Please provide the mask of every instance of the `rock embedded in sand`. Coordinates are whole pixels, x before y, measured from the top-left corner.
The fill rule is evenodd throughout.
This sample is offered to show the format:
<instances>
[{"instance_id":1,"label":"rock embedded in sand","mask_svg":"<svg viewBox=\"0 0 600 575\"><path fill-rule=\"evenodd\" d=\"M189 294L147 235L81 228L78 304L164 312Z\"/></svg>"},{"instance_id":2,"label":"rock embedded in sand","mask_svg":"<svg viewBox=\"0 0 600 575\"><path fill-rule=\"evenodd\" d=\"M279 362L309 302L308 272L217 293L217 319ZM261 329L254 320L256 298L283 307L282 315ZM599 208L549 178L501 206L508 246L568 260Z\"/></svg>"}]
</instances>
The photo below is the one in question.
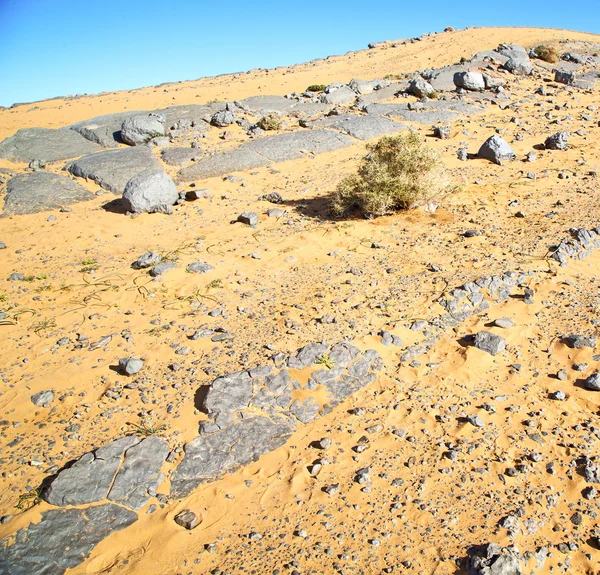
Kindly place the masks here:
<instances>
[{"instance_id":1,"label":"rock embedded in sand","mask_svg":"<svg viewBox=\"0 0 600 575\"><path fill-rule=\"evenodd\" d=\"M133 265L134 269L144 269L152 266L160 262L162 258L157 252L150 251L140 255Z\"/></svg>"},{"instance_id":2,"label":"rock embedded in sand","mask_svg":"<svg viewBox=\"0 0 600 575\"><path fill-rule=\"evenodd\" d=\"M174 182L168 175L161 171L146 171L135 176L126 184L123 196L123 203L126 210L133 213L142 213L165 212L175 204L180 197Z\"/></svg>"},{"instance_id":3,"label":"rock embedded in sand","mask_svg":"<svg viewBox=\"0 0 600 575\"><path fill-rule=\"evenodd\" d=\"M190 272L201 274L207 273L213 269L211 265L205 262L195 262L188 264L187 269Z\"/></svg>"},{"instance_id":4,"label":"rock embedded in sand","mask_svg":"<svg viewBox=\"0 0 600 575\"><path fill-rule=\"evenodd\" d=\"M504 318L499 318L495 320L494 319L494 324L497 328L498 327L505 329L508 329L514 326L514 323L512 319L503 317Z\"/></svg>"},{"instance_id":5,"label":"rock embedded in sand","mask_svg":"<svg viewBox=\"0 0 600 575\"><path fill-rule=\"evenodd\" d=\"M237 217L237 221L253 227L257 225L259 220L257 212L245 211Z\"/></svg>"},{"instance_id":6,"label":"rock embedded in sand","mask_svg":"<svg viewBox=\"0 0 600 575\"><path fill-rule=\"evenodd\" d=\"M568 146L568 142L570 138L570 132L563 131L552 135L548 137L545 141L544 145L546 149L555 150L566 150Z\"/></svg>"},{"instance_id":7,"label":"rock embedded in sand","mask_svg":"<svg viewBox=\"0 0 600 575\"><path fill-rule=\"evenodd\" d=\"M560 83L567 85L572 85L575 80L575 75L572 71L556 69L558 70L555 70L554 81Z\"/></svg>"},{"instance_id":8,"label":"rock embedded in sand","mask_svg":"<svg viewBox=\"0 0 600 575\"><path fill-rule=\"evenodd\" d=\"M600 391L600 373L597 372L591 375L585 380L584 385L586 389L596 391Z\"/></svg>"},{"instance_id":9,"label":"rock embedded in sand","mask_svg":"<svg viewBox=\"0 0 600 575\"><path fill-rule=\"evenodd\" d=\"M183 510L174 517L174 521L179 525L189 530L194 529L198 525L199 521L197 515L193 511L189 510Z\"/></svg>"},{"instance_id":10,"label":"rock embedded in sand","mask_svg":"<svg viewBox=\"0 0 600 575\"><path fill-rule=\"evenodd\" d=\"M476 334L474 340L474 346L481 350L486 352L492 355L496 355L506 348L506 341L501 337L488 331L481 331Z\"/></svg>"},{"instance_id":11,"label":"rock embedded in sand","mask_svg":"<svg viewBox=\"0 0 600 575\"><path fill-rule=\"evenodd\" d=\"M165 135L165 115L156 113L151 113L144 115L138 115L128 118L122 123L120 136L122 140L127 144L134 146L144 144L153 138Z\"/></svg>"},{"instance_id":12,"label":"rock embedded in sand","mask_svg":"<svg viewBox=\"0 0 600 575\"><path fill-rule=\"evenodd\" d=\"M49 390L45 390L37 393L31 396L31 401L34 405L39 406L43 406L48 404L53 401L55 396L53 391Z\"/></svg>"},{"instance_id":13,"label":"rock embedded in sand","mask_svg":"<svg viewBox=\"0 0 600 575\"><path fill-rule=\"evenodd\" d=\"M516 156L509 144L498 135L493 135L481 146L478 152L478 157L486 159L500 165L508 161L514 160Z\"/></svg>"},{"instance_id":14,"label":"rock embedded in sand","mask_svg":"<svg viewBox=\"0 0 600 575\"><path fill-rule=\"evenodd\" d=\"M143 361L139 359L130 357L131 358L123 358L119 359L119 367L122 373L130 376L135 374L139 372L143 367Z\"/></svg>"}]
</instances>

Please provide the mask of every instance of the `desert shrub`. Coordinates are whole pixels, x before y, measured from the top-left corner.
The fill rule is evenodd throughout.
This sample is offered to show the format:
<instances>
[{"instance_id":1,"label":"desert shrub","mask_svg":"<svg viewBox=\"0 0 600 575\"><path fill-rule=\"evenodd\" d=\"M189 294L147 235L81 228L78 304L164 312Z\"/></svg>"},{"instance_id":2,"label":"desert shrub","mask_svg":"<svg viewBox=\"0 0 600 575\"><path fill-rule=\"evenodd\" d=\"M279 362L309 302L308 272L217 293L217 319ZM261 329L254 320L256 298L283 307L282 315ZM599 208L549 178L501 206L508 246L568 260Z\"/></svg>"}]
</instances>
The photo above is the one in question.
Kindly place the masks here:
<instances>
[{"instance_id":1,"label":"desert shrub","mask_svg":"<svg viewBox=\"0 0 600 575\"><path fill-rule=\"evenodd\" d=\"M356 174L350 175L340 182L334 196L332 207L337 214L342 214L355 207L368 216L378 216L391 213L396 210L409 208L453 190L450 179L438 153L423 142L415 131L397 136L385 136L375 143L367 146L368 153L362 160Z\"/></svg>"},{"instance_id":2,"label":"desert shrub","mask_svg":"<svg viewBox=\"0 0 600 575\"><path fill-rule=\"evenodd\" d=\"M281 129L281 121L276 115L272 115L262 117L257 123L257 126L262 129L266 131L277 130Z\"/></svg>"},{"instance_id":3,"label":"desert shrub","mask_svg":"<svg viewBox=\"0 0 600 575\"><path fill-rule=\"evenodd\" d=\"M557 51L555 48L542 45L535 47L534 52L538 58L545 61L549 63L555 63L559 61L559 56Z\"/></svg>"},{"instance_id":4,"label":"desert shrub","mask_svg":"<svg viewBox=\"0 0 600 575\"><path fill-rule=\"evenodd\" d=\"M322 92L325 90L326 86L323 84L313 84L315 85L310 85L307 89L307 91L312 92Z\"/></svg>"}]
</instances>

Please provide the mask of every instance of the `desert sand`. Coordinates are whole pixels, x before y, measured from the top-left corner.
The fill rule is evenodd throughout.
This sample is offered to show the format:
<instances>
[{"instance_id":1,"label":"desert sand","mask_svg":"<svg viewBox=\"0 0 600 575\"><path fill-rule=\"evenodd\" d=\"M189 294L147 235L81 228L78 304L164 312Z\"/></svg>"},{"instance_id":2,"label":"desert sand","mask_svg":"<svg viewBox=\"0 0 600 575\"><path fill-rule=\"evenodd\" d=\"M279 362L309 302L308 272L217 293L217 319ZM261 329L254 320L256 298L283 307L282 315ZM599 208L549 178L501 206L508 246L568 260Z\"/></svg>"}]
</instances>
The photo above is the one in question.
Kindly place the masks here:
<instances>
[{"instance_id":1,"label":"desert sand","mask_svg":"<svg viewBox=\"0 0 600 575\"><path fill-rule=\"evenodd\" d=\"M600 369L599 347L572 349L564 338L573 334L598 335L600 252L561 266L549 254L574 228L590 230L598 225L600 150L598 85L588 90L553 84L545 96L534 94L538 86L552 84L552 66L534 59L535 75L507 78L510 107L488 106L484 113L455 119L450 140L433 139L430 126L406 122L440 152L460 190L432 205L373 219L328 217L328 200L339 181L355 169L366 143L236 173L234 180L217 177L194 181L211 195L178 207L172 215L146 213L132 219L106 206L117 197L90 181L76 180L97 197L62 210L0 218L0 309L10 317L0 327L0 397L2 436L0 498L0 539L10 538L54 507L43 501L22 511L16 508L20 498L69 462L151 421L174 453L157 493L169 494L171 474L181 461L183 445L197 437L199 423L208 419L198 406L198 390L220 375L267 363L275 351L290 354L309 342L350 340L359 350L376 349L385 365L378 378L328 413L296 429L284 445L240 469L203 484L183 499L151 497L132 525L103 539L70 574L337 573L460 573L470 546L491 543L519 548L526 573L596 573L599 566L598 500L581 495L591 484L580 474L581 457L599 457L600 393L585 388L581 381ZM429 35L416 42L381 43L376 48L272 70L260 70L115 93L49 100L0 110L0 140L25 127L58 128L102 114L301 92L309 85L379 78L449 65L507 42L531 48L543 43L565 51L600 41L596 35L560 30L517 28L470 29ZM436 343L414 361L399 361L407 346L423 343L423 326L444 312L436 301L464 283L514 270L529 274L527 286L516 286L513 296L439 334ZM463 146L470 154L499 129L518 159L500 166L481 159L457 160L456 150ZM131 263L150 250L178 263L157 282ZM495 357L471 345L467 337L483 330L502 336L509 346ZM212 127L202 145L228 149L248 140L244 129L232 125L224 143ZM562 129L571 133L567 151L538 150L546 137ZM129 379L115 369L120 357L143 358L144 369ZM219 342L188 339L195 330L221 328L231 337ZM270 204L257 198L273 192L282 194L281 217L266 217ZM181 510L193 510L200 522L190 531L173 521ZM32 405L31 395L51 389L56 397L48 407ZM233 222L246 209L260 214L256 228ZM381 330L389 330L403 340L402 348L382 344ZM202 260L213 266L208 274L187 273L187 264ZM2 158L0 167L19 174L27 165ZM87 345L112 333L112 341L92 352ZM64 160L47 164L46 171L63 174ZM497 318L511 318L511 328L492 326ZM528 164L523 158L537 146L537 161ZM328 460L315 475L310 466L323 457ZM28 281L8 282L11 273L23 273ZM314 447L325 436L332 442L325 450ZM339 483L339 493L329 495L323 488ZM557 390L565 393L563 402L550 398ZM471 424L468 416L479 416L483 427ZM306 380L313 369L292 374ZM369 466L366 483L355 480ZM179 168L165 166L175 179Z\"/></svg>"}]
</instances>

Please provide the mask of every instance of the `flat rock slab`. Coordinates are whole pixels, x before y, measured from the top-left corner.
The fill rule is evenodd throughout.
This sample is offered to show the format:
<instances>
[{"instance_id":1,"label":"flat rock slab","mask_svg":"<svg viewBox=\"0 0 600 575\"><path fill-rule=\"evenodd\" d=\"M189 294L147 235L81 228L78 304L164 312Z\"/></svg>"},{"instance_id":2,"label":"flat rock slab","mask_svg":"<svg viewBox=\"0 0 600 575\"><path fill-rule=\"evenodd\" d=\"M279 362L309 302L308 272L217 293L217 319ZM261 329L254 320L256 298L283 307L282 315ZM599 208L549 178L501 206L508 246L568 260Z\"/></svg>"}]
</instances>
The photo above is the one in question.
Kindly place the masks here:
<instances>
[{"instance_id":1,"label":"flat rock slab","mask_svg":"<svg viewBox=\"0 0 600 575\"><path fill-rule=\"evenodd\" d=\"M105 151L83 157L71 163L67 168L70 173L76 176L92 180L105 189L115 193L122 193L128 181L133 177L143 171L150 170L161 171L161 166L147 146L138 146L129 148Z\"/></svg>"},{"instance_id":2,"label":"flat rock slab","mask_svg":"<svg viewBox=\"0 0 600 575\"><path fill-rule=\"evenodd\" d=\"M360 102L364 104L374 103L394 97L397 93L406 91L409 85L408 81L400 83L395 83L388 86L364 95L360 95Z\"/></svg>"},{"instance_id":3,"label":"flat rock slab","mask_svg":"<svg viewBox=\"0 0 600 575\"><path fill-rule=\"evenodd\" d=\"M47 172L39 171L16 175L7 182L7 189L2 216L29 214L56 209L80 201L94 199L94 194L67 177Z\"/></svg>"},{"instance_id":4,"label":"flat rock slab","mask_svg":"<svg viewBox=\"0 0 600 575\"><path fill-rule=\"evenodd\" d=\"M283 445L296 428L292 419L255 416L245 418L213 433L202 435L184 446L185 454L184 458L173 474L171 480L171 496L178 498L185 497L200 484L214 479L259 459L259 457Z\"/></svg>"},{"instance_id":5,"label":"flat rock slab","mask_svg":"<svg viewBox=\"0 0 600 575\"><path fill-rule=\"evenodd\" d=\"M115 531L119 531L133 524L137 519L137 514L122 507L112 504L107 504L84 509L51 510L42 514L41 521L18 531L15 536L0 542L2 549L0 556L0 573L15 575L62 575L67 570L75 567L84 561L93 548L106 537Z\"/></svg>"},{"instance_id":6,"label":"flat rock slab","mask_svg":"<svg viewBox=\"0 0 600 575\"><path fill-rule=\"evenodd\" d=\"M251 141L233 150L202 159L179 171L179 181L186 181L213 177L263 166L273 162L278 162L300 158L306 152L318 154L335 150L351 145L353 141L347 136L328 130L312 130L286 133L269 136Z\"/></svg>"},{"instance_id":7,"label":"flat rock slab","mask_svg":"<svg viewBox=\"0 0 600 575\"><path fill-rule=\"evenodd\" d=\"M190 163L191 161L200 159L203 155L203 151L198 148L190 148L179 147L175 148L167 148L161 151L161 158L166 164L174 166L183 166Z\"/></svg>"},{"instance_id":8,"label":"flat rock slab","mask_svg":"<svg viewBox=\"0 0 600 575\"><path fill-rule=\"evenodd\" d=\"M43 493L43 498L51 504L59 506L91 504L106 499L134 509L140 509L148 500L150 492L156 489L162 481L161 467L169 452L169 448L165 441L155 436L151 436L143 440L134 436L125 436L84 455L72 465L60 471Z\"/></svg>"},{"instance_id":9,"label":"flat rock slab","mask_svg":"<svg viewBox=\"0 0 600 575\"><path fill-rule=\"evenodd\" d=\"M193 123L198 123L203 122L204 118L212 115L217 112L225 109L226 104L223 102L216 102L207 104L196 104L173 106L161 109L153 110L151 112L157 114L161 114L165 116L165 124L168 129L172 127L177 123L182 121L187 120Z\"/></svg>"},{"instance_id":10,"label":"flat rock slab","mask_svg":"<svg viewBox=\"0 0 600 575\"><path fill-rule=\"evenodd\" d=\"M391 134L403 130L407 130L408 127L395 121L385 117L374 115L363 116L342 115L338 116L332 116L315 122L314 126L333 128L360 140L367 140L387 134Z\"/></svg>"},{"instance_id":11,"label":"flat rock slab","mask_svg":"<svg viewBox=\"0 0 600 575\"><path fill-rule=\"evenodd\" d=\"M0 143L0 158L5 158L12 161L29 163L34 160L49 162L73 158L92 153L101 149L99 145L88 140L76 132L67 128L58 129L36 128L20 129L15 135L6 139Z\"/></svg>"},{"instance_id":12,"label":"flat rock slab","mask_svg":"<svg viewBox=\"0 0 600 575\"><path fill-rule=\"evenodd\" d=\"M132 111L105 115L97 117L71 125L70 129L78 133L87 139L98 144L103 147L108 148L115 148L122 142L120 134L122 125L124 121L132 117L142 114L149 113L145 111Z\"/></svg>"},{"instance_id":13,"label":"flat rock slab","mask_svg":"<svg viewBox=\"0 0 600 575\"><path fill-rule=\"evenodd\" d=\"M257 96L249 97L243 100L235 101L236 105L251 113L256 113L264 115L271 113L276 113L285 114L292 110L297 103L295 100L283 97L284 96L270 96Z\"/></svg>"}]
</instances>

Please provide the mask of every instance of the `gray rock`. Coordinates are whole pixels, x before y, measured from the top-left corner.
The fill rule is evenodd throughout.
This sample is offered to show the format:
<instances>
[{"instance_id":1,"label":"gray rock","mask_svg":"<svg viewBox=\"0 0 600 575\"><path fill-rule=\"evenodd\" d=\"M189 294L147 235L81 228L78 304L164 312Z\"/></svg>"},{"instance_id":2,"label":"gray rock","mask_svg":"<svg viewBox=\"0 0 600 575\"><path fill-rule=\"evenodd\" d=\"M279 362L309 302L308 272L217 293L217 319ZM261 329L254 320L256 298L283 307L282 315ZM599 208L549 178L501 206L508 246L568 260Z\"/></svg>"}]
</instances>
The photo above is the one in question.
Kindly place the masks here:
<instances>
[{"instance_id":1,"label":"gray rock","mask_svg":"<svg viewBox=\"0 0 600 575\"><path fill-rule=\"evenodd\" d=\"M0 250L6 249L7 247L5 243L4 242L0 242Z\"/></svg>"},{"instance_id":2,"label":"gray rock","mask_svg":"<svg viewBox=\"0 0 600 575\"><path fill-rule=\"evenodd\" d=\"M310 397L303 401L298 400L294 401L290 407L290 413L296 417L301 423L305 424L310 422L317 416L319 409L319 404L314 398Z\"/></svg>"},{"instance_id":3,"label":"gray rock","mask_svg":"<svg viewBox=\"0 0 600 575\"><path fill-rule=\"evenodd\" d=\"M222 110L215 113L211 118L211 125L218 127L226 127L234 123L236 119L236 115L235 112L227 110Z\"/></svg>"},{"instance_id":4,"label":"gray rock","mask_svg":"<svg viewBox=\"0 0 600 575\"><path fill-rule=\"evenodd\" d=\"M291 99L280 96L273 96L267 95L265 96L254 96L235 102L236 106L248 112L263 116L273 113L278 114L284 114L290 112L296 105L296 101Z\"/></svg>"},{"instance_id":5,"label":"gray rock","mask_svg":"<svg viewBox=\"0 0 600 575\"><path fill-rule=\"evenodd\" d=\"M594 336L590 337L582 335L572 335L567 338L567 344L574 349L590 348L593 349L596 347L596 337Z\"/></svg>"},{"instance_id":6,"label":"gray rock","mask_svg":"<svg viewBox=\"0 0 600 575\"><path fill-rule=\"evenodd\" d=\"M0 556L0 573L16 575L63 575L67 569L72 569L84 561L94 547L107 536L114 532L119 531L133 524L137 519L136 513L114 504L106 504L84 509L52 510L42 513L40 522L19 530L15 536L1 541L3 552Z\"/></svg>"},{"instance_id":7,"label":"gray rock","mask_svg":"<svg viewBox=\"0 0 600 575\"><path fill-rule=\"evenodd\" d=\"M294 419L286 418L270 418L258 416L250 416L213 433L200 436L184 446L185 454L184 458L173 474L171 480L171 495L176 498L185 497L201 483L212 480L257 460L260 456L277 448L284 444L295 429Z\"/></svg>"},{"instance_id":8,"label":"gray rock","mask_svg":"<svg viewBox=\"0 0 600 575\"><path fill-rule=\"evenodd\" d=\"M135 510L142 508L147 502L150 496L155 494L157 489L164 479L160 470L169 453L169 447L165 440L154 435L151 435L126 451L125 459L116 477L108 495L109 500Z\"/></svg>"},{"instance_id":9,"label":"gray rock","mask_svg":"<svg viewBox=\"0 0 600 575\"><path fill-rule=\"evenodd\" d=\"M457 158L461 161L467 161L468 159L468 153L467 149L463 148L459 148L457 151Z\"/></svg>"},{"instance_id":10,"label":"gray rock","mask_svg":"<svg viewBox=\"0 0 600 575\"><path fill-rule=\"evenodd\" d=\"M600 373L594 373L587 378L584 383L585 388L589 390L600 391Z\"/></svg>"},{"instance_id":11,"label":"gray rock","mask_svg":"<svg viewBox=\"0 0 600 575\"><path fill-rule=\"evenodd\" d=\"M153 138L165 135L165 116L158 113L149 113L151 114L138 115L127 118L123 123L121 127L121 138L124 143L134 146L144 144Z\"/></svg>"},{"instance_id":12,"label":"gray rock","mask_svg":"<svg viewBox=\"0 0 600 575\"><path fill-rule=\"evenodd\" d=\"M93 199L94 195L86 189L67 177L43 171L18 174L7 182L6 189L7 193L5 199L2 215L6 216L36 213L60 208L71 204L75 202Z\"/></svg>"},{"instance_id":13,"label":"gray rock","mask_svg":"<svg viewBox=\"0 0 600 575\"><path fill-rule=\"evenodd\" d=\"M166 164L174 166L183 166L193 161L200 159L203 155L203 151L199 148L187 148L179 147L177 148L170 148L162 150L161 157Z\"/></svg>"},{"instance_id":14,"label":"gray rock","mask_svg":"<svg viewBox=\"0 0 600 575\"><path fill-rule=\"evenodd\" d=\"M284 210L280 208L272 208L267 210L267 216L270 217L276 218L281 217L285 214Z\"/></svg>"},{"instance_id":15,"label":"gray rock","mask_svg":"<svg viewBox=\"0 0 600 575\"><path fill-rule=\"evenodd\" d=\"M211 265L205 262L196 262L188 264L187 269L190 272L201 274L207 273L213 269Z\"/></svg>"},{"instance_id":16,"label":"gray rock","mask_svg":"<svg viewBox=\"0 0 600 575\"><path fill-rule=\"evenodd\" d=\"M566 150L568 146L568 142L570 138L570 133L563 131L564 132L559 132L551 136L546 139L544 144L546 149L555 150Z\"/></svg>"},{"instance_id":17,"label":"gray rock","mask_svg":"<svg viewBox=\"0 0 600 575\"><path fill-rule=\"evenodd\" d=\"M506 81L501 78L483 73L483 77L485 84L485 89L493 89L498 88L504 85Z\"/></svg>"},{"instance_id":18,"label":"gray rock","mask_svg":"<svg viewBox=\"0 0 600 575\"><path fill-rule=\"evenodd\" d=\"M139 372L143 367L143 361L139 359L130 357L128 358L123 358L119 359L119 367L121 372L129 376L133 375Z\"/></svg>"},{"instance_id":19,"label":"gray rock","mask_svg":"<svg viewBox=\"0 0 600 575\"><path fill-rule=\"evenodd\" d=\"M259 220L258 214L255 212L245 211L237 217L237 221L253 227L254 227L258 224Z\"/></svg>"},{"instance_id":20,"label":"gray rock","mask_svg":"<svg viewBox=\"0 0 600 575\"><path fill-rule=\"evenodd\" d=\"M140 256L139 256L133 266L136 269L144 269L152 266L160 262L162 258L158 253L150 251L151 252L146 252Z\"/></svg>"},{"instance_id":21,"label":"gray rock","mask_svg":"<svg viewBox=\"0 0 600 575\"><path fill-rule=\"evenodd\" d=\"M143 111L130 111L100 116L71 125L70 128L84 137L89 140L96 143L105 148L115 148L122 142L121 135L121 127L124 121L134 116L140 115Z\"/></svg>"},{"instance_id":22,"label":"gray rock","mask_svg":"<svg viewBox=\"0 0 600 575\"><path fill-rule=\"evenodd\" d=\"M173 206L180 197L174 182L168 175L161 171L147 171L138 174L129 180L125 187L123 195L123 203L126 210L133 213L151 213L159 211L165 211L165 207Z\"/></svg>"},{"instance_id":23,"label":"gray rock","mask_svg":"<svg viewBox=\"0 0 600 575\"><path fill-rule=\"evenodd\" d=\"M451 135L451 130L449 126L434 126L433 129L434 136L440 139L450 139Z\"/></svg>"},{"instance_id":24,"label":"gray rock","mask_svg":"<svg viewBox=\"0 0 600 575\"><path fill-rule=\"evenodd\" d=\"M514 326L514 321L509 318L499 318L494 321L494 325L501 328L506 329L510 328Z\"/></svg>"},{"instance_id":25,"label":"gray rock","mask_svg":"<svg viewBox=\"0 0 600 575\"><path fill-rule=\"evenodd\" d=\"M510 72L515 75L530 75L533 71L533 65L529 59L523 59L509 58L509 60L504 64L504 68Z\"/></svg>"},{"instance_id":26,"label":"gray rock","mask_svg":"<svg viewBox=\"0 0 600 575\"><path fill-rule=\"evenodd\" d=\"M45 390L37 393L31 396L31 402L36 406L43 406L50 403L54 400L55 394L50 390Z\"/></svg>"},{"instance_id":27,"label":"gray rock","mask_svg":"<svg viewBox=\"0 0 600 575\"><path fill-rule=\"evenodd\" d=\"M172 261L165 261L158 264L151 268L150 272L149 272L152 277L157 277L163 274L172 269L177 268L177 264Z\"/></svg>"},{"instance_id":28,"label":"gray rock","mask_svg":"<svg viewBox=\"0 0 600 575\"><path fill-rule=\"evenodd\" d=\"M15 135L4 140L0 144L0 158L5 158L12 161L28 163L34 160L40 160L44 162L50 162L72 158L87 154L93 153L101 149L96 143L91 142L75 132L67 128L56 129L38 128L26 128L18 131Z\"/></svg>"},{"instance_id":29,"label":"gray rock","mask_svg":"<svg viewBox=\"0 0 600 575\"><path fill-rule=\"evenodd\" d=\"M183 510L174 517L174 521L179 525L189 530L194 529L198 525L199 521L197 515L193 511L189 510Z\"/></svg>"},{"instance_id":30,"label":"gray rock","mask_svg":"<svg viewBox=\"0 0 600 575\"><path fill-rule=\"evenodd\" d=\"M212 382L207 391L202 402L202 409L211 416L215 416L219 414L230 414L248 407L253 397L253 381L248 372L242 371L223 376L216 379Z\"/></svg>"},{"instance_id":31,"label":"gray rock","mask_svg":"<svg viewBox=\"0 0 600 575\"><path fill-rule=\"evenodd\" d=\"M50 504L59 506L88 504L100 501L107 497L114 478L122 462L124 453L131 447L138 444L141 440L134 436L127 436L118 439L92 452L85 454L70 467L63 469L50 484L43 494L43 498Z\"/></svg>"},{"instance_id":32,"label":"gray rock","mask_svg":"<svg viewBox=\"0 0 600 575\"><path fill-rule=\"evenodd\" d=\"M560 70L555 70L554 81L560 83L568 85L572 85L575 80L575 75L573 71L565 70Z\"/></svg>"},{"instance_id":33,"label":"gray rock","mask_svg":"<svg viewBox=\"0 0 600 575\"><path fill-rule=\"evenodd\" d=\"M515 159L516 156L509 144L498 135L493 135L482 145L478 152L478 156L493 162L501 166L505 162Z\"/></svg>"},{"instance_id":34,"label":"gray rock","mask_svg":"<svg viewBox=\"0 0 600 575\"><path fill-rule=\"evenodd\" d=\"M470 91L483 91L487 87L482 73L474 71L466 71L464 72L458 72L455 74L453 79L456 86Z\"/></svg>"},{"instance_id":35,"label":"gray rock","mask_svg":"<svg viewBox=\"0 0 600 575\"><path fill-rule=\"evenodd\" d=\"M506 348L506 341L501 337L490 332L482 331L475 334L474 343L475 347L492 355L496 355Z\"/></svg>"},{"instance_id":36,"label":"gray rock","mask_svg":"<svg viewBox=\"0 0 600 575\"><path fill-rule=\"evenodd\" d=\"M417 77L412 79L409 84L407 91L418 98L428 97L435 92L434 87L428 82L421 77Z\"/></svg>"},{"instance_id":37,"label":"gray rock","mask_svg":"<svg viewBox=\"0 0 600 575\"><path fill-rule=\"evenodd\" d=\"M25 277L25 275L21 273L12 273L8 276L7 281L24 281Z\"/></svg>"},{"instance_id":38,"label":"gray rock","mask_svg":"<svg viewBox=\"0 0 600 575\"><path fill-rule=\"evenodd\" d=\"M307 153L319 154L332 151L352 145L353 140L347 136L328 130L315 129L297 132L283 133L254 140L244 144L233 150L202 159L179 171L179 180L186 181L217 176L258 167L266 164L300 158Z\"/></svg>"},{"instance_id":39,"label":"gray rock","mask_svg":"<svg viewBox=\"0 0 600 575\"><path fill-rule=\"evenodd\" d=\"M341 106L349 104L355 101L357 96L356 92L347 86L342 86L328 92L320 94L319 98L322 103L329 104L337 106Z\"/></svg>"},{"instance_id":40,"label":"gray rock","mask_svg":"<svg viewBox=\"0 0 600 575\"><path fill-rule=\"evenodd\" d=\"M144 146L106 151L82 157L69 165L67 169L73 175L92 180L105 189L115 193L123 193L126 185L133 177L142 172L161 169L160 163L156 159L149 148Z\"/></svg>"},{"instance_id":41,"label":"gray rock","mask_svg":"<svg viewBox=\"0 0 600 575\"><path fill-rule=\"evenodd\" d=\"M391 134L403 130L407 130L408 127L385 117L374 115L363 116L343 115L334 116L317 121L314 125L320 127L329 127L338 130L355 138L362 140L367 140L387 134Z\"/></svg>"}]
</instances>

